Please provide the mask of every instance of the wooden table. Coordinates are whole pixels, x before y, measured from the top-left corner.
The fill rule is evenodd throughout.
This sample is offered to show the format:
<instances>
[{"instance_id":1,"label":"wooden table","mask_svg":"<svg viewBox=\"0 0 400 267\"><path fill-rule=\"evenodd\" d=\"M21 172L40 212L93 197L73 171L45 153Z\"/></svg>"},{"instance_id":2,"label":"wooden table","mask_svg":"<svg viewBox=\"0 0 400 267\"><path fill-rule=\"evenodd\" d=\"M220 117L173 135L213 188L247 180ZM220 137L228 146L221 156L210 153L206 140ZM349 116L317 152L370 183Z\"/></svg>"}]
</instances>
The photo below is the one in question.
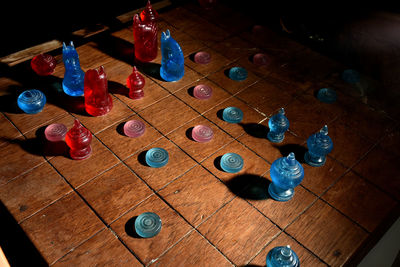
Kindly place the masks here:
<instances>
[{"instance_id":1,"label":"wooden table","mask_svg":"<svg viewBox=\"0 0 400 267\"><path fill-rule=\"evenodd\" d=\"M185 76L178 82L164 82L157 77L162 53L145 68L139 68L146 78L145 97L141 100L132 100L127 96L126 79L134 66L132 33L130 20L119 28L104 28L99 34L79 40L77 49L83 71L104 65L114 106L110 113L102 117L91 117L83 110L83 97L74 98L63 94L61 85L64 70L60 48L52 51L58 63L55 73L49 77L39 77L30 68L30 59L4 64L0 84L1 113L0 118L0 189L2 228L1 246L11 265L16 266L29 262L31 266L41 265L68 266L148 266L264 266L267 252L275 246L290 245L299 256L303 266L334 266L353 265L360 260L398 217L400 192L399 116L389 116L385 109L385 99L378 99L369 91L360 92L360 86L345 83L339 77L345 66L265 27L256 26L252 19L222 4L207 12L191 3L160 10L159 33L168 29L181 46L185 56ZM294 151L305 170L305 178L289 202L278 202L268 197L267 188L270 182L269 168L273 161ZM44 128L51 123L63 123L70 129L75 117L93 133L92 156L84 161L70 160L66 145L48 143L44 137ZM308 136L318 131L326 123L335 147L323 167L309 167L303 160ZM23 114L16 105L17 94L28 88L40 89L47 95L47 104L41 113L34 115ZM156 212L161 218L163 225L160 235L147 239L138 238L133 229L135 217L146 211ZM266 139L269 117L284 106L291 127L282 144L273 144ZM169 151L170 159L166 166L158 169L147 167L143 160L146 151L153 147L161 147ZM245 161L242 172L232 174L223 172L218 165L220 157L227 152L239 153ZM147 126L144 136L135 139L124 136L121 130L125 122L132 119L142 120ZM207 143L197 143L190 138L191 128L199 124L209 125L214 131L214 139ZM238 124L228 124L221 119L221 111L228 106L239 107L244 113L244 120ZM316 100L315 91L323 87L336 88L338 99L334 104L325 104ZM208 100L197 100L192 95L193 86L205 83L213 88L213 97ZM249 70L248 78L241 82L230 80L226 73L232 66L241 66ZM258 67L252 64L251 59L256 52L265 52L272 60L268 66ZM198 51L208 51L213 59L207 66L193 63L193 54ZM366 76L363 81L374 82Z\"/></svg>"}]
</instances>

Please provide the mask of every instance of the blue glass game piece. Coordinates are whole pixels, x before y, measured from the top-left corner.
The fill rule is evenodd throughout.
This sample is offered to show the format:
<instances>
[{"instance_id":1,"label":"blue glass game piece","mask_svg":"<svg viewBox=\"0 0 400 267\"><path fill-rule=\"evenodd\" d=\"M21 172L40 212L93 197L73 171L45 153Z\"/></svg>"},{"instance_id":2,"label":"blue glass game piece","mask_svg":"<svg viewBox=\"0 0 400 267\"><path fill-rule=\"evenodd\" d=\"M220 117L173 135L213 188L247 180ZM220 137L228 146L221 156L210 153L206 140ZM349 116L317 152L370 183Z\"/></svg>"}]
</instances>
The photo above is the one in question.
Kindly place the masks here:
<instances>
[{"instance_id":1,"label":"blue glass game piece","mask_svg":"<svg viewBox=\"0 0 400 267\"><path fill-rule=\"evenodd\" d=\"M242 81L246 79L248 75L248 74L247 70L241 67L232 67L229 71L229 78L236 81Z\"/></svg>"},{"instance_id":2,"label":"blue glass game piece","mask_svg":"<svg viewBox=\"0 0 400 267\"><path fill-rule=\"evenodd\" d=\"M335 90L331 88L322 88L318 91L317 95L317 99L322 102L330 104L335 102L337 98L337 96Z\"/></svg>"},{"instance_id":3,"label":"blue glass game piece","mask_svg":"<svg viewBox=\"0 0 400 267\"><path fill-rule=\"evenodd\" d=\"M40 91L36 89L30 89L32 90L27 90L21 93L18 98L17 101L19 108L28 114L36 114L42 111L46 102L46 96Z\"/></svg>"},{"instance_id":4,"label":"blue glass game piece","mask_svg":"<svg viewBox=\"0 0 400 267\"><path fill-rule=\"evenodd\" d=\"M184 75L184 58L182 50L180 46L171 36L169 30L167 30L161 34L161 50L162 58L161 63L160 74L161 78L168 82L177 81L181 79Z\"/></svg>"},{"instance_id":5,"label":"blue glass game piece","mask_svg":"<svg viewBox=\"0 0 400 267\"><path fill-rule=\"evenodd\" d=\"M79 57L77 52L72 41L68 47L64 42L63 45L63 59L65 70L64 78L62 83L64 92L68 95L73 96L82 96L84 93L84 78L85 74L83 70L82 70L80 66Z\"/></svg>"},{"instance_id":6,"label":"blue glass game piece","mask_svg":"<svg viewBox=\"0 0 400 267\"><path fill-rule=\"evenodd\" d=\"M149 150L146 153L145 159L148 166L155 168L163 167L164 166L168 163L169 157L168 153L165 149L161 148L153 148Z\"/></svg>"},{"instance_id":7,"label":"blue glass game piece","mask_svg":"<svg viewBox=\"0 0 400 267\"><path fill-rule=\"evenodd\" d=\"M162 224L160 217L156 214L152 212L146 212L141 214L136 218L135 223L135 230L138 235L144 238L148 238L156 236L161 230Z\"/></svg>"},{"instance_id":8,"label":"blue glass game piece","mask_svg":"<svg viewBox=\"0 0 400 267\"><path fill-rule=\"evenodd\" d=\"M332 151L333 147L333 143L331 139L328 135L328 128L326 124L319 132L311 135L307 140L308 151L305 154L304 159L307 164L311 166L316 167L323 166L326 161L326 155Z\"/></svg>"},{"instance_id":9,"label":"blue glass game piece","mask_svg":"<svg viewBox=\"0 0 400 267\"><path fill-rule=\"evenodd\" d=\"M344 81L352 84L357 83L360 81L360 74L356 70L350 69L345 69L342 74L342 78Z\"/></svg>"},{"instance_id":10,"label":"blue glass game piece","mask_svg":"<svg viewBox=\"0 0 400 267\"><path fill-rule=\"evenodd\" d=\"M227 153L223 155L220 161L220 166L223 171L230 173L236 173L242 170L244 163L243 158L239 155L235 153Z\"/></svg>"},{"instance_id":11,"label":"blue glass game piece","mask_svg":"<svg viewBox=\"0 0 400 267\"><path fill-rule=\"evenodd\" d=\"M269 119L268 124L270 130L267 135L267 137L270 141L275 143L279 143L283 141L285 136L284 137L285 132L289 129L289 122L285 114L284 108L281 108L278 112L278 113L274 115Z\"/></svg>"},{"instance_id":12,"label":"blue glass game piece","mask_svg":"<svg viewBox=\"0 0 400 267\"><path fill-rule=\"evenodd\" d=\"M228 107L223 110L223 115L222 113L223 120L229 123L239 123L242 121L243 117L243 113L240 108L234 107Z\"/></svg>"},{"instance_id":13,"label":"blue glass game piece","mask_svg":"<svg viewBox=\"0 0 400 267\"><path fill-rule=\"evenodd\" d=\"M279 158L273 162L270 168L270 174L272 182L269 186L268 191L272 198L278 201L288 201L293 197L294 193L294 188L301 183L304 177L304 170L302 166L295 158L295 154L292 152L286 157Z\"/></svg>"},{"instance_id":14,"label":"blue glass game piece","mask_svg":"<svg viewBox=\"0 0 400 267\"><path fill-rule=\"evenodd\" d=\"M285 246L281 246L271 249L267 255L266 260L266 266L269 267L298 267L300 266L300 262L298 257L296 253L291 249L289 245Z\"/></svg>"}]
</instances>

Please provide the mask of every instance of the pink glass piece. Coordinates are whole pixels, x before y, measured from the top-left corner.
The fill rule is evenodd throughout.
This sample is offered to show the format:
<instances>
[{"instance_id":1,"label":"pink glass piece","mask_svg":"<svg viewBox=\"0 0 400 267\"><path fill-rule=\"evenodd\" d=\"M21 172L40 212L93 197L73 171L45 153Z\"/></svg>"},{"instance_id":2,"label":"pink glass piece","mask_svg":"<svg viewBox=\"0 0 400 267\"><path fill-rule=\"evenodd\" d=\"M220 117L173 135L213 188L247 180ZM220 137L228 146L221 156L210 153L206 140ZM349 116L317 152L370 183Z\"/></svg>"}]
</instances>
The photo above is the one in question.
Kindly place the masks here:
<instances>
[{"instance_id":1,"label":"pink glass piece","mask_svg":"<svg viewBox=\"0 0 400 267\"><path fill-rule=\"evenodd\" d=\"M38 75L42 76L46 76L50 75L55 72L54 71L57 63L55 59L55 58L48 54L40 54L36 56L31 60L31 67Z\"/></svg>"},{"instance_id":2,"label":"pink glass piece","mask_svg":"<svg viewBox=\"0 0 400 267\"><path fill-rule=\"evenodd\" d=\"M150 0L148 0L148 1L145 8L140 14L140 19L144 22L156 22L159 16L156 10L154 9L153 8L150 2Z\"/></svg>"},{"instance_id":3,"label":"pink glass piece","mask_svg":"<svg viewBox=\"0 0 400 267\"><path fill-rule=\"evenodd\" d=\"M210 141L213 137L213 132L211 128L207 126L203 125L198 125L194 127L192 131L192 137L195 141L200 142L206 142Z\"/></svg>"},{"instance_id":4,"label":"pink glass piece","mask_svg":"<svg viewBox=\"0 0 400 267\"><path fill-rule=\"evenodd\" d=\"M47 126L44 133L45 133L45 136L48 141L55 142L63 140L68 130L66 126L64 124L54 123L56 124L51 124Z\"/></svg>"},{"instance_id":5,"label":"pink glass piece","mask_svg":"<svg viewBox=\"0 0 400 267\"><path fill-rule=\"evenodd\" d=\"M95 116L101 116L106 114L112 109L113 105L112 99L108 92L108 84L103 65L98 69L92 69L88 70L85 74L84 81L84 90L85 108L88 114Z\"/></svg>"},{"instance_id":6,"label":"pink glass piece","mask_svg":"<svg viewBox=\"0 0 400 267\"><path fill-rule=\"evenodd\" d=\"M92 151L90 144L92 140L92 136L91 132L80 124L79 120L75 119L74 125L67 133L65 137L65 141L70 149L70 155L72 159L79 160L86 159L91 155Z\"/></svg>"},{"instance_id":7,"label":"pink glass piece","mask_svg":"<svg viewBox=\"0 0 400 267\"><path fill-rule=\"evenodd\" d=\"M130 90L129 93L129 97L132 99L139 99L143 97L144 97L144 93L143 88L145 85L145 81L144 77L140 74L136 67L133 67L133 71L127 79L127 85Z\"/></svg>"},{"instance_id":8,"label":"pink glass piece","mask_svg":"<svg viewBox=\"0 0 400 267\"><path fill-rule=\"evenodd\" d=\"M194 57L194 61L199 64L208 64L211 60L211 56L208 52L202 51L198 52L197 52Z\"/></svg>"},{"instance_id":9,"label":"pink glass piece","mask_svg":"<svg viewBox=\"0 0 400 267\"><path fill-rule=\"evenodd\" d=\"M144 134L145 130L145 125L142 121L136 120L129 120L131 121L127 121L124 125L124 132L126 136L134 138L139 137Z\"/></svg>"},{"instance_id":10,"label":"pink glass piece","mask_svg":"<svg viewBox=\"0 0 400 267\"><path fill-rule=\"evenodd\" d=\"M212 94L212 89L210 86L202 84L195 86L193 90L193 94L195 98L199 99L204 100L211 98Z\"/></svg>"},{"instance_id":11,"label":"pink glass piece","mask_svg":"<svg viewBox=\"0 0 400 267\"><path fill-rule=\"evenodd\" d=\"M270 63L270 59L266 54L262 53L258 53L253 56L253 64L257 66L265 66L269 64Z\"/></svg>"},{"instance_id":12,"label":"pink glass piece","mask_svg":"<svg viewBox=\"0 0 400 267\"><path fill-rule=\"evenodd\" d=\"M135 55L136 59L142 62L149 62L156 58L158 49L157 44L157 24L154 22L142 22L138 14L135 14L133 20L133 32Z\"/></svg>"}]
</instances>

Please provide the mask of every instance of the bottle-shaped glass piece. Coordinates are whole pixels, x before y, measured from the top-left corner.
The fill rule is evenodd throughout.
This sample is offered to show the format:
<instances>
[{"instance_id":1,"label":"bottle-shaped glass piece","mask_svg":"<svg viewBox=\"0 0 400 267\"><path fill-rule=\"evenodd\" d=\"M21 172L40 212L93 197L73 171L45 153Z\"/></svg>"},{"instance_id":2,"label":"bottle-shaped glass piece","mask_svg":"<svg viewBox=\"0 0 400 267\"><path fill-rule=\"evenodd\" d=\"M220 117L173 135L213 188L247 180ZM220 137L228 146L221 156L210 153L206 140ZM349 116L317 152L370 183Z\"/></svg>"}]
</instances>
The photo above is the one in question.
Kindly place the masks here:
<instances>
[{"instance_id":1,"label":"bottle-shaped glass piece","mask_svg":"<svg viewBox=\"0 0 400 267\"><path fill-rule=\"evenodd\" d=\"M145 22L141 20L138 14L135 14L133 20L133 33L135 54L135 58L142 62L149 62L157 57L157 52L158 48L157 43L157 26L156 22L149 21Z\"/></svg>"},{"instance_id":2,"label":"bottle-shaped glass piece","mask_svg":"<svg viewBox=\"0 0 400 267\"><path fill-rule=\"evenodd\" d=\"M90 131L82 126L79 121L75 118L74 125L67 133L65 137L65 141L70 149L70 155L72 159L78 160L82 160L88 158L91 154L92 150L91 147L92 135Z\"/></svg>"},{"instance_id":3,"label":"bottle-shaped glass piece","mask_svg":"<svg viewBox=\"0 0 400 267\"><path fill-rule=\"evenodd\" d=\"M112 108L113 104L112 99L108 92L108 84L103 65L96 69L91 69L86 72L84 80L84 91L85 105L85 109L87 113L93 116L101 116L107 114Z\"/></svg>"},{"instance_id":4,"label":"bottle-shaped glass piece","mask_svg":"<svg viewBox=\"0 0 400 267\"><path fill-rule=\"evenodd\" d=\"M166 81L170 82L179 80L183 77L184 73L184 58L182 50L180 46L171 36L169 30L164 31L166 32L162 32L161 39L161 47L162 59L160 71L160 76Z\"/></svg>"},{"instance_id":5,"label":"bottle-shaped glass piece","mask_svg":"<svg viewBox=\"0 0 400 267\"><path fill-rule=\"evenodd\" d=\"M279 143L283 141L285 136L284 137L285 132L289 129L289 122L285 114L284 108L281 108L278 112L278 113L274 115L269 119L268 124L270 130L268 133L267 137L270 141L275 143Z\"/></svg>"},{"instance_id":6,"label":"bottle-shaped glass piece","mask_svg":"<svg viewBox=\"0 0 400 267\"><path fill-rule=\"evenodd\" d=\"M268 191L272 198L278 201L288 201L293 197L294 193L294 188L301 183L304 177L304 170L302 166L295 158L295 155L292 151L287 157L283 157L279 158L272 163L270 170L270 174L272 182L269 186Z\"/></svg>"},{"instance_id":7,"label":"bottle-shaped glass piece","mask_svg":"<svg viewBox=\"0 0 400 267\"><path fill-rule=\"evenodd\" d=\"M148 1L144 9L140 14L140 19L144 22L157 22L158 16L159 16L157 11L154 9L153 8L150 2L150 0L148 0Z\"/></svg>"},{"instance_id":8,"label":"bottle-shaped glass piece","mask_svg":"<svg viewBox=\"0 0 400 267\"><path fill-rule=\"evenodd\" d=\"M155 236L161 231L162 225L161 218L156 214L152 212L146 212L141 214L136 218L135 223L135 230L137 234L141 237L146 238L150 238Z\"/></svg>"},{"instance_id":9,"label":"bottle-shaped glass piece","mask_svg":"<svg viewBox=\"0 0 400 267\"><path fill-rule=\"evenodd\" d=\"M326 155L332 151L333 147L333 143L331 139L328 135L328 127L326 124L320 131L316 133L311 135L307 140L308 151L305 154L304 158L305 162L311 166L317 167L325 165L326 160Z\"/></svg>"},{"instance_id":10,"label":"bottle-shaped glass piece","mask_svg":"<svg viewBox=\"0 0 400 267\"><path fill-rule=\"evenodd\" d=\"M57 64L57 63L54 57L48 54L39 54L34 57L31 61L31 67L38 75L42 76L46 76L50 75L55 72L54 71Z\"/></svg>"},{"instance_id":11,"label":"bottle-shaped glass piece","mask_svg":"<svg viewBox=\"0 0 400 267\"><path fill-rule=\"evenodd\" d=\"M269 251L266 257L266 266L269 267L298 267L300 266L300 262L298 257L296 253L293 251L289 245L285 246L279 246L274 248Z\"/></svg>"},{"instance_id":12,"label":"bottle-shaped glass piece","mask_svg":"<svg viewBox=\"0 0 400 267\"><path fill-rule=\"evenodd\" d=\"M140 74L136 67L133 67L133 71L129 76L127 79L127 85L129 89L129 97L132 99L139 99L144 97L144 93L143 88L145 85L145 81L144 77Z\"/></svg>"},{"instance_id":13,"label":"bottle-shaped glass piece","mask_svg":"<svg viewBox=\"0 0 400 267\"><path fill-rule=\"evenodd\" d=\"M31 89L25 91L20 94L17 100L17 103L20 109L24 111L25 113L30 114L36 114L42 111L46 102L46 96L39 90L35 89Z\"/></svg>"},{"instance_id":14,"label":"bottle-shaped glass piece","mask_svg":"<svg viewBox=\"0 0 400 267\"><path fill-rule=\"evenodd\" d=\"M63 42L63 63L64 61L65 72L62 84L64 92L68 95L73 96L82 96L84 93L84 78L85 74L80 66L79 57L77 52L72 41L68 46Z\"/></svg>"}]
</instances>

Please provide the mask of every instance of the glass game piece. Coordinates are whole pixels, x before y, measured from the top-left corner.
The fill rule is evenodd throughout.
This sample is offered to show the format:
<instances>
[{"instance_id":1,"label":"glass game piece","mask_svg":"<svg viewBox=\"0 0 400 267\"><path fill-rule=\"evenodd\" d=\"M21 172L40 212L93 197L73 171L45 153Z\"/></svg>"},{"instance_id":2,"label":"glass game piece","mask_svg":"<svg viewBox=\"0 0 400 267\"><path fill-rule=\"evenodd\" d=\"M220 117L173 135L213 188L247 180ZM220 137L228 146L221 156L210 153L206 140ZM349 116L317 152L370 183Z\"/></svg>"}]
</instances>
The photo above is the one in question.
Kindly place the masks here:
<instances>
[{"instance_id":1,"label":"glass game piece","mask_svg":"<svg viewBox=\"0 0 400 267\"><path fill-rule=\"evenodd\" d=\"M77 52L72 41L68 47L64 42L63 45L63 59L65 70L64 76L62 84L64 92L68 95L73 96L82 96L84 93L84 78L85 74L80 66L79 57Z\"/></svg>"},{"instance_id":2,"label":"glass game piece","mask_svg":"<svg viewBox=\"0 0 400 267\"><path fill-rule=\"evenodd\" d=\"M242 121L243 117L243 113L240 108L234 107L228 107L223 110L223 115L222 113L223 120L229 123L239 123Z\"/></svg>"},{"instance_id":3,"label":"glass game piece","mask_svg":"<svg viewBox=\"0 0 400 267\"><path fill-rule=\"evenodd\" d=\"M159 168L164 166L168 163L169 157L168 153L165 149L156 147L149 150L146 153L145 159L148 166L155 168Z\"/></svg>"},{"instance_id":4,"label":"glass game piece","mask_svg":"<svg viewBox=\"0 0 400 267\"><path fill-rule=\"evenodd\" d=\"M267 135L267 137L270 141L275 143L279 143L283 141L285 136L284 137L285 132L289 129L289 122L285 114L284 108L281 108L278 112L278 113L274 115L269 119L268 124L270 130Z\"/></svg>"},{"instance_id":5,"label":"glass game piece","mask_svg":"<svg viewBox=\"0 0 400 267\"><path fill-rule=\"evenodd\" d=\"M242 81L246 79L248 75L248 74L247 70L241 67L232 67L229 71L229 78L236 81Z\"/></svg>"},{"instance_id":6,"label":"glass game piece","mask_svg":"<svg viewBox=\"0 0 400 267\"><path fill-rule=\"evenodd\" d=\"M150 0L148 0L148 1L145 8L144 9L140 14L140 19L144 22L156 22L158 18L158 12L154 9L153 8L150 2Z\"/></svg>"},{"instance_id":7,"label":"glass game piece","mask_svg":"<svg viewBox=\"0 0 400 267\"><path fill-rule=\"evenodd\" d=\"M153 60L157 57L157 52L158 48L157 41L157 26L156 22L146 21L147 22L142 22L138 14L135 14L133 20L133 34L134 40L135 58L142 62L149 62Z\"/></svg>"},{"instance_id":8,"label":"glass game piece","mask_svg":"<svg viewBox=\"0 0 400 267\"><path fill-rule=\"evenodd\" d=\"M144 97L144 93L143 88L145 85L145 81L144 77L140 74L136 67L134 65L133 70L133 71L127 79L127 85L130 90L129 93L129 97L132 99L139 99Z\"/></svg>"},{"instance_id":9,"label":"glass game piece","mask_svg":"<svg viewBox=\"0 0 400 267\"><path fill-rule=\"evenodd\" d=\"M253 64L257 66L264 66L269 64L270 63L270 59L266 54L262 53L258 53L253 56Z\"/></svg>"},{"instance_id":10,"label":"glass game piece","mask_svg":"<svg viewBox=\"0 0 400 267\"><path fill-rule=\"evenodd\" d=\"M198 125L194 127L192 131L192 137L195 141L203 143L204 142L209 142L213 137L213 131L210 127L203 125Z\"/></svg>"},{"instance_id":11,"label":"glass game piece","mask_svg":"<svg viewBox=\"0 0 400 267\"><path fill-rule=\"evenodd\" d=\"M65 137L66 134L68 130L66 126L63 124L59 123L55 123L47 126L44 132L47 140L53 142L62 141Z\"/></svg>"},{"instance_id":12,"label":"glass game piece","mask_svg":"<svg viewBox=\"0 0 400 267\"><path fill-rule=\"evenodd\" d=\"M25 113L30 114L36 114L42 111L46 102L46 96L39 90L35 89L31 89L23 92L18 96L17 103L20 109L24 111Z\"/></svg>"},{"instance_id":13,"label":"glass game piece","mask_svg":"<svg viewBox=\"0 0 400 267\"><path fill-rule=\"evenodd\" d=\"M199 99L204 100L211 98L212 94L212 89L210 86L202 84L195 86L193 90L193 94L195 98Z\"/></svg>"},{"instance_id":14,"label":"glass game piece","mask_svg":"<svg viewBox=\"0 0 400 267\"><path fill-rule=\"evenodd\" d=\"M298 257L296 253L293 251L289 245L285 246L281 246L275 247L268 252L266 259L266 266L269 267L298 267L300 266L300 262Z\"/></svg>"},{"instance_id":15,"label":"glass game piece","mask_svg":"<svg viewBox=\"0 0 400 267\"><path fill-rule=\"evenodd\" d=\"M160 71L160 75L164 80L169 82L176 81L180 80L184 75L184 58L182 50L180 46L171 36L169 30L164 31L166 32L162 32L161 39L161 48L162 58Z\"/></svg>"},{"instance_id":16,"label":"glass game piece","mask_svg":"<svg viewBox=\"0 0 400 267\"><path fill-rule=\"evenodd\" d=\"M201 52L198 52L194 55L194 59L195 63L200 64L206 64L210 63L211 59L211 55L207 52L203 51L199 51Z\"/></svg>"},{"instance_id":17,"label":"glass game piece","mask_svg":"<svg viewBox=\"0 0 400 267\"><path fill-rule=\"evenodd\" d=\"M220 164L221 169L229 173L236 173L242 170L244 163L243 158L239 155L235 153L226 153L221 157Z\"/></svg>"},{"instance_id":18,"label":"glass game piece","mask_svg":"<svg viewBox=\"0 0 400 267\"><path fill-rule=\"evenodd\" d=\"M353 84L359 82L360 80L360 74L356 70L350 69L345 69L342 74L342 78L345 82Z\"/></svg>"},{"instance_id":19,"label":"glass game piece","mask_svg":"<svg viewBox=\"0 0 400 267\"><path fill-rule=\"evenodd\" d=\"M283 157L279 158L272 163L270 170L270 174L272 182L269 186L268 191L272 198L278 201L288 201L293 197L294 193L294 188L301 183L304 177L304 170L302 166L295 158L295 155L292 151L287 157Z\"/></svg>"},{"instance_id":20,"label":"glass game piece","mask_svg":"<svg viewBox=\"0 0 400 267\"><path fill-rule=\"evenodd\" d=\"M317 95L317 99L324 103L328 103L330 104L335 102L337 98L336 91L331 88L322 88L318 91Z\"/></svg>"},{"instance_id":21,"label":"glass game piece","mask_svg":"<svg viewBox=\"0 0 400 267\"><path fill-rule=\"evenodd\" d=\"M77 160L82 160L87 158L91 156L92 151L91 147L92 135L90 131L81 125L80 121L75 118L74 125L67 133L65 137L65 141L70 149L70 155L72 159Z\"/></svg>"},{"instance_id":22,"label":"glass game piece","mask_svg":"<svg viewBox=\"0 0 400 267\"><path fill-rule=\"evenodd\" d=\"M326 124L320 131L316 133L311 135L307 140L308 151L305 154L304 159L307 164L311 166L316 167L323 166L326 161L326 155L332 151L333 147L333 143L331 139L328 135L328 127Z\"/></svg>"},{"instance_id":23,"label":"glass game piece","mask_svg":"<svg viewBox=\"0 0 400 267\"><path fill-rule=\"evenodd\" d=\"M84 91L85 105L85 109L87 113L93 116L101 116L106 114L112 109L113 105L112 99L108 91L108 84L103 65L96 69L91 69L86 72L84 82Z\"/></svg>"},{"instance_id":24,"label":"glass game piece","mask_svg":"<svg viewBox=\"0 0 400 267\"><path fill-rule=\"evenodd\" d=\"M152 212L146 212L141 214L136 218L135 223L135 230L137 234L141 237L146 238L150 238L155 236L161 231L162 225L161 218L156 214Z\"/></svg>"},{"instance_id":25,"label":"glass game piece","mask_svg":"<svg viewBox=\"0 0 400 267\"><path fill-rule=\"evenodd\" d=\"M198 0L199 3L205 10L209 10L213 8L216 4L217 0Z\"/></svg>"},{"instance_id":26,"label":"glass game piece","mask_svg":"<svg viewBox=\"0 0 400 267\"><path fill-rule=\"evenodd\" d=\"M54 57L48 54L42 54L44 53L37 55L31 60L31 67L35 72L36 73L41 76L46 76L50 75L55 72L54 71L57 64L57 63Z\"/></svg>"},{"instance_id":27,"label":"glass game piece","mask_svg":"<svg viewBox=\"0 0 400 267\"><path fill-rule=\"evenodd\" d=\"M130 120L125 123L123 128L126 136L134 138L139 137L143 135L145 131L145 125L142 121L138 120Z\"/></svg>"}]
</instances>

